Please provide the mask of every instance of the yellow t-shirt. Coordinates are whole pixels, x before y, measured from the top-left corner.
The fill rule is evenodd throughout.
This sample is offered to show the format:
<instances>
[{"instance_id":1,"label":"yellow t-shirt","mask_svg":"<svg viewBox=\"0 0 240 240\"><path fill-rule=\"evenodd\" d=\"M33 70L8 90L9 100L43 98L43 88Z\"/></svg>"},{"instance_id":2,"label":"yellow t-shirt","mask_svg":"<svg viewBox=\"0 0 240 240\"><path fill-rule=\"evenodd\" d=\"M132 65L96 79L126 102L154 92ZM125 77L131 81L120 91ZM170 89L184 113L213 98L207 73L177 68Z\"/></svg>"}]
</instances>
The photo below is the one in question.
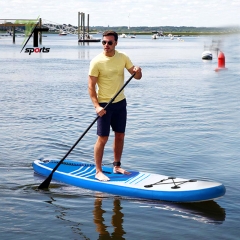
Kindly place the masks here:
<instances>
[{"instance_id":1,"label":"yellow t-shirt","mask_svg":"<svg viewBox=\"0 0 240 240\"><path fill-rule=\"evenodd\" d=\"M97 94L99 103L109 102L114 95L119 91L124 84L124 68L129 69L133 66L132 62L126 54L115 50L115 55L112 57L107 57L102 53L98 55L92 60L90 64L89 75L93 76L98 78L97 83L98 89ZM113 102L119 102L125 98L123 89L120 94L116 98Z\"/></svg>"}]
</instances>

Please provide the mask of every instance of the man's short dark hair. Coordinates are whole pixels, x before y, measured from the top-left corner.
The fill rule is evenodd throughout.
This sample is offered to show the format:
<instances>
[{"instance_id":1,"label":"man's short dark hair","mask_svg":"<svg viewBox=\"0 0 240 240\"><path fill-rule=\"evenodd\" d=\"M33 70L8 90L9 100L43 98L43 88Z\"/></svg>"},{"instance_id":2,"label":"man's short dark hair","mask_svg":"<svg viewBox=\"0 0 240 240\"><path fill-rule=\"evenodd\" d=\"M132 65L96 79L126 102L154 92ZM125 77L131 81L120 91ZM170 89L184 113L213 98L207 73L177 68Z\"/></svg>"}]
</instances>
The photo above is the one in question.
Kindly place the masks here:
<instances>
[{"instance_id":1,"label":"man's short dark hair","mask_svg":"<svg viewBox=\"0 0 240 240\"><path fill-rule=\"evenodd\" d=\"M103 36L114 36L115 41L118 41L118 35L115 31L109 30L104 32L103 31Z\"/></svg>"}]
</instances>

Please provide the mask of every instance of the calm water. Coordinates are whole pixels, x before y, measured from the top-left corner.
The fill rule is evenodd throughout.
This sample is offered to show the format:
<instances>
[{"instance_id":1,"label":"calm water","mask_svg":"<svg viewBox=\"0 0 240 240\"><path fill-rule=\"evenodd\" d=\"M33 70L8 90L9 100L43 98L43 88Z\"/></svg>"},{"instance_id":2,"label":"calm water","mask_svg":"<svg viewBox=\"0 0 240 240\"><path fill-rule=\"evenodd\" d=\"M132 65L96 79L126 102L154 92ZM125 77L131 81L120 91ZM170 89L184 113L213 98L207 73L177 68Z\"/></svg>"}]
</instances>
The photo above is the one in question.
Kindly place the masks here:
<instances>
[{"instance_id":1,"label":"calm water","mask_svg":"<svg viewBox=\"0 0 240 240\"><path fill-rule=\"evenodd\" d=\"M191 204L180 204L157 201L149 201L109 195L77 188L52 181L49 191L38 191L37 187L45 178L35 175L31 165L34 160L43 157L62 158L65 154L95 118L94 110L87 91L87 80L89 61L101 51L101 43L78 45L76 38L71 36L62 37L49 35L43 39L43 46L50 47L50 52L29 55L20 51L23 38L17 38L14 46L9 38L0 38L0 125L1 129L0 140L0 196L1 200L0 219L0 239L69 239L238 239L240 232L239 228L240 196L239 190L240 126L240 35L235 35L224 37L187 37L182 41L166 39L153 40L148 36L139 36L135 39L119 39L118 49L126 52L135 64L143 68L143 77L141 81L132 80L125 90L128 103L128 121L125 146L122 162L125 169L133 169L181 177L209 179L221 182L226 186L227 191L225 196L215 201ZM71 153L69 158L93 163L93 148L96 138L96 127L94 126ZM200 59L205 46L209 46L213 40L221 40L221 50L225 53L227 70L216 73L217 59L215 51L213 60L205 62ZM104 163L112 163L112 134L104 154ZM27 47L33 47L31 41ZM126 73L126 81L130 76Z\"/></svg>"}]
</instances>

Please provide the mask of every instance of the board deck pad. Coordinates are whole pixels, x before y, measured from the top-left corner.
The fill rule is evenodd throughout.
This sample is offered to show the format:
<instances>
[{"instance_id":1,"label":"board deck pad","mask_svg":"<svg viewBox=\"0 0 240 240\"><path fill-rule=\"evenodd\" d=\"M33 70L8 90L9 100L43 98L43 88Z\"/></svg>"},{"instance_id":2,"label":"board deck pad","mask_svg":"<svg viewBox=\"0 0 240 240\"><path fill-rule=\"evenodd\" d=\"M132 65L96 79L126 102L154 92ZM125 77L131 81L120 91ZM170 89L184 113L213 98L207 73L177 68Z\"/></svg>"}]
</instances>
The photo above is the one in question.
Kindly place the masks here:
<instances>
[{"instance_id":1,"label":"board deck pad","mask_svg":"<svg viewBox=\"0 0 240 240\"><path fill-rule=\"evenodd\" d=\"M75 186L92 190L104 192L112 194L140 198L155 200L159 200L177 202L190 202L207 201L221 197L225 194L226 190L223 184L216 182L193 179L186 179L163 175L144 172L133 171L129 171L129 175L117 173L113 173L113 168L104 166L102 167L104 174L111 180L104 182L95 178L96 169L94 164L90 164L86 163L69 160L64 160L53 174L53 179L61 182ZM47 177L51 173L53 169L59 162L59 160L37 160L33 162L33 168L36 173Z\"/></svg>"},{"instance_id":2,"label":"board deck pad","mask_svg":"<svg viewBox=\"0 0 240 240\"><path fill-rule=\"evenodd\" d=\"M66 160L58 167L58 171L62 171L69 174L80 177L84 177L89 179L96 180L95 177L95 173L96 169L94 164L81 163L75 162L68 160L67 162ZM106 167L103 166L103 171L105 175L107 175L110 179L110 181L125 181L129 179L130 178L134 177L140 173L135 171L130 171L131 175L115 174L113 173L112 168ZM48 167L52 168L53 169L59 161L53 161L49 162Z\"/></svg>"}]
</instances>

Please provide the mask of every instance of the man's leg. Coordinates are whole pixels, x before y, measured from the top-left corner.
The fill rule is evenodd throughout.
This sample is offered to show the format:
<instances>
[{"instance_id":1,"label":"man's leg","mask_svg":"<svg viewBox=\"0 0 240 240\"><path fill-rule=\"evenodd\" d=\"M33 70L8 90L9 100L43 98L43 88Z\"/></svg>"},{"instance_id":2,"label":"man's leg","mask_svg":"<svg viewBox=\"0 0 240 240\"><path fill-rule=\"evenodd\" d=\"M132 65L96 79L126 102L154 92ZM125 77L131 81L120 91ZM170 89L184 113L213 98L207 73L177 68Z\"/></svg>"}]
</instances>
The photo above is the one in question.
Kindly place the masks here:
<instances>
[{"instance_id":1,"label":"man's leg","mask_svg":"<svg viewBox=\"0 0 240 240\"><path fill-rule=\"evenodd\" d=\"M96 167L96 174L95 176L98 180L103 181L109 181L110 179L106 176L103 174L102 169L102 161L104 150L105 144L106 144L108 140L108 136L98 136L98 138L94 147L94 155Z\"/></svg>"},{"instance_id":2,"label":"man's leg","mask_svg":"<svg viewBox=\"0 0 240 240\"><path fill-rule=\"evenodd\" d=\"M125 133L121 133L115 132L115 137L113 145L114 157L114 162L119 162L119 163L121 162L121 158L123 150L124 142ZM114 171L120 173L124 174L128 174L130 173L126 171L119 166L114 166Z\"/></svg>"},{"instance_id":3,"label":"man's leg","mask_svg":"<svg viewBox=\"0 0 240 240\"><path fill-rule=\"evenodd\" d=\"M120 162L121 160L122 153L124 144L124 139L125 133L121 133L115 132L115 136L113 145L114 159L115 162Z\"/></svg>"}]
</instances>

